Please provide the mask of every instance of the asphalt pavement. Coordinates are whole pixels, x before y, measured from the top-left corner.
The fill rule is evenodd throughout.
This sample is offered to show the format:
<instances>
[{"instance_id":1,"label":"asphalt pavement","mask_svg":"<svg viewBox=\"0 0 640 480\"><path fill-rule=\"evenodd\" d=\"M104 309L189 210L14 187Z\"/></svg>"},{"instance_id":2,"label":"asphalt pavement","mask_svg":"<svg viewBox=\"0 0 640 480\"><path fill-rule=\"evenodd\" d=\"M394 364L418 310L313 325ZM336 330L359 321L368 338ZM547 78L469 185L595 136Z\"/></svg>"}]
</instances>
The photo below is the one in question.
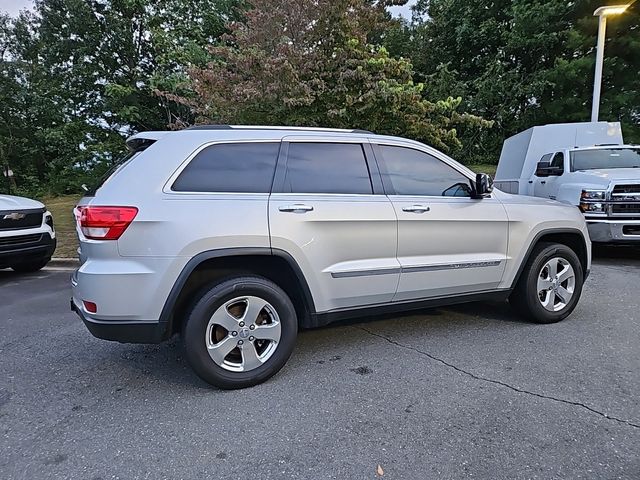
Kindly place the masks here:
<instances>
[{"instance_id":1,"label":"asphalt pavement","mask_svg":"<svg viewBox=\"0 0 640 480\"><path fill-rule=\"evenodd\" d=\"M597 250L594 266L578 308L570 318L555 325L535 325L518 320L505 304L477 303L402 316L358 320L300 333L296 350L283 371L263 385L239 391L221 391L202 383L188 367L178 338L161 345L126 345L94 339L69 308L69 271L47 270L26 276L0 270L0 479L78 478L83 479L373 479L383 472L383 479L553 479L640 479L640 249L611 248Z\"/></svg>"}]
</instances>

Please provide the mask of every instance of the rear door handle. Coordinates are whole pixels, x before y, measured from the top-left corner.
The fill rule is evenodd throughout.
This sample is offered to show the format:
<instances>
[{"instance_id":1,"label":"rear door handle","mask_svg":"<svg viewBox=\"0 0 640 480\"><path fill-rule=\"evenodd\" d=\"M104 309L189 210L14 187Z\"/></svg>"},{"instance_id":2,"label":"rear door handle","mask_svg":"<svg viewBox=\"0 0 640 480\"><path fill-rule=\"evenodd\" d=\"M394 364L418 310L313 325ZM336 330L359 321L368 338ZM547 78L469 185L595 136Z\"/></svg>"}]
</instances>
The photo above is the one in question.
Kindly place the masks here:
<instances>
[{"instance_id":1,"label":"rear door handle","mask_svg":"<svg viewBox=\"0 0 640 480\"><path fill-rule=\"evenodd\" d=\"M539 183L543 184L546 184L546 181L542 181Z\"/></svg>"},{"instance_id":2,"label":"rear door handle","mask_svg":"<svg viewBox=\"0 0 640 480\"><path fill-rule=\"evenodd\" d=\"M429 206L421 205L414 205L410 206L404 207L401 209L405 212L418 213L424 213L430 211L430 207Z\"/></svg>"},{"instance_id":3,"label":"rear door handle","mask_svg":"<svg viewBox=\"0 0 640 480\"><path fill-rule=\"evenodd\" d=\"M302 204L295 204L291 205L283 206L279 207L279 211L284 212L305 213L314 210L313 206Z\"/></svg>"}]
</instances>

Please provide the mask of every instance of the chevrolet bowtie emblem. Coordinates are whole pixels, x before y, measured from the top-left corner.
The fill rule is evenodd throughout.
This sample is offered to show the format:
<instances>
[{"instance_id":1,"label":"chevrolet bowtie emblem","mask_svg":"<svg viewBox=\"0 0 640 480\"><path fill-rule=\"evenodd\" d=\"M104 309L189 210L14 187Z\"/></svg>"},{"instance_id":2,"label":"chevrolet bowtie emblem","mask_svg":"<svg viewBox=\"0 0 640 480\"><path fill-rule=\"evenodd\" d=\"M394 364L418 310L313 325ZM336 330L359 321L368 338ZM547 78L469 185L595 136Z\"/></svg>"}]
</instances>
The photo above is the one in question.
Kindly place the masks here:
<instances>
[{"instance_id":1,"label":"chevrolet bowtie emblem","mask_svg":"<svg viewBox=\"0 0 640 480\"><path fill-rule=\"evenodd\" d=\"M15 212L10 214L4 215L3 219L6 220L20 220L24 218L25 218L26 215L18 212Z\"/></svg>"}]
</instances>

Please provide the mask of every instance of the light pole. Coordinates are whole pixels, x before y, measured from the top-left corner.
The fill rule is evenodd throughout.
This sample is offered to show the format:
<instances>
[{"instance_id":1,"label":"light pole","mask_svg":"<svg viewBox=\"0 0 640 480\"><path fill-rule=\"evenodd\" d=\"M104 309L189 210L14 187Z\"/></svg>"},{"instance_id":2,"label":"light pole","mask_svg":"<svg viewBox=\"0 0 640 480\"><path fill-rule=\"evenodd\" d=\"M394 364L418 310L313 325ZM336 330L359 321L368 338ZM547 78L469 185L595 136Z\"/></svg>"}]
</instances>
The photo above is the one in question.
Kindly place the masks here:
<instances>
[{"instance_id":1,"label":"light pole","mask_svg":"<svg viewBox=\"0 0 640 480\"><path fill-rule=\"evenodd\" d=\"M594 15L599 17L599 22L597 46L594 85L593 92L592 109L591 122L598 122L601 87L604 49L607 16L621 14L628 8L629 4L621 5L603 6L595 10Z\"/></svg>"}]
</instances>

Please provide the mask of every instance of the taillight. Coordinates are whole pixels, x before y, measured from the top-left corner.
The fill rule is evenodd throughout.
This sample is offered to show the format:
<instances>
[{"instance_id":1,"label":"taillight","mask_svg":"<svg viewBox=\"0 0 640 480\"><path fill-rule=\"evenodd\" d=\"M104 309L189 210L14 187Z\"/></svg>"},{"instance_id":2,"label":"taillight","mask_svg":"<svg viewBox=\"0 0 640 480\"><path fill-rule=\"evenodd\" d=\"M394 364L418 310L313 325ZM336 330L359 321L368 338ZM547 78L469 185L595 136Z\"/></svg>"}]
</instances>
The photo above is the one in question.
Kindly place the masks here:
<instances>
[{"instance_id":1,"label":"taillight","mask_svg":"<svg viewBox=\"0 0 640 480\"><path fill-rule=\"evenodd\" d=\"M134 207L104 206L83 206L78 208L79 212L79 219L81 230L84 236L89 239L102 240L117 240L125 231L138 213L138 209Z\"/></svg>"}]
</instances>

